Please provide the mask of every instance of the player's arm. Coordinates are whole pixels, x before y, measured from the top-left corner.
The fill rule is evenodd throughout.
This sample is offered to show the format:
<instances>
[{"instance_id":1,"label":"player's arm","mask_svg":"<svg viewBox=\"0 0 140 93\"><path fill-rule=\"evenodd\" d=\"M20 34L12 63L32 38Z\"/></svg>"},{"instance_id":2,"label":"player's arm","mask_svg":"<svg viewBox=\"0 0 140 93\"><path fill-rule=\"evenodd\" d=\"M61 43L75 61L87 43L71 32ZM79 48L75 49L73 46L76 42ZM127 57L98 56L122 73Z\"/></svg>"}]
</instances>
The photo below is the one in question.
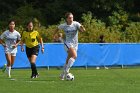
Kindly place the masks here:
<instances>
[{"instance_id":1,"label":"player's arm","mask_svg":"<svg viewBox=\"0 0 140 93\"><path fill-rule=\"evenodd\" d=\"M21 42L20 40L21 51L24 52L24 50L23 46L25 42L24 37L22 32Z\"/></svg>"},{"instance_id":2,"label":"player's arm","mask_svg":"<svg viewBox=\"0 0 140 93\"><path fill-rule=\"evenodd\" d=\"M83 25L81 25L79 29L81 31L79 32L83 32L86 31Z\"/></svg>"},{"instance_id":3,"label":"player's arm","mask_svg":"<svg viewBox=\"0 0 140 93\"><path fill-rule=\"evenodd\" d=\"M19 44L21 40L17 40L16 44L12 46L14 47L12 48L16 48Z\"/></svg>"},{"instance_id":4,"label":"player's arm","mask_svg":"<svg viewBox=\"0 0 140 93\"><path fill-rule=\"evenodd\" d=\"M16 48L20 43L21 39L21 35L18 33L17 38L17 40L16 43L11 47Z\"/></svg>"},{"instance_id":5,"label":"player's arm","mask_svg":"<svg viewBox=\"0 0 140 93\"><path fill-rule=\"evenodd\" d=\"M5 33L1 33L3 34L0 36L0 42L4 48L5 46L6 48L6 45L4 40L5 36L6 38Z\"/></svg>"},{"instance_id":6,"label":"player's arm","mask_svg":"<svg viewBox=\"0 0 140 93\"><path fill-rule=\"evenodd\" d=\"M20 41L21 51L24 52L24 47L23 49L24 41L22 40Z\"/></svg>"},{"instance_id":7,"label":"player's arm","mask_svg":"<svg viewBox=\"0 0 140 93\"><path fill-rule=\"evenodd\" d=\"M40 36L39 41L41 45L41 52L44 53L44 45L42 37L41 38Z\"/></svg>"},{"instance_id":8,"label":"player's arm","mask_svg":"<svg viewBox=\"0 0 140 93\"><path fill-rule=\"evenodd\" d=\"M1 43L3 47L6 47L5 43L1 38L0 41L0 45Z\"/></svg>"},{"instance_id":9,"label":"player's arm","mask_svg":"<svg viewBox=\"0 0 140 93\"><path fill-rule=\"evenodd\" d=\"M21 41L22 40L17 40L16 46L17 45L19 45Z\"/></svg>"},{"instance_id":10,"label":"player's arm","mask_svg":"<svg viewBox=\"0 0 140 93\"><path fill-rule=\"evenodd\" d=\"M22 41L20 43L22 49L23 47L24 42Z\"/></svg>"},{"instance_id":11,"label":"player's arm","mask_svg":"<svg viewBox=\"0 0 140 93\"><path fill-rule=\"evenodd\" d=\"M17 46L20 44L21 40L21 35L19 34L17 39L18 39L16 43L16 47Z\"/></svg>"},{"instance_id":12,"label":"player's arm","mask_svg":"<svg viewBox=\"0 0 140 93\"><path fill-rule=\"evenodd\" d=\"M38 31L37 34L37 39L39 42L41 46L41 51L43 55L44 52L44 45L42 37L39 33Z\"/></svg>"}]
</instances>

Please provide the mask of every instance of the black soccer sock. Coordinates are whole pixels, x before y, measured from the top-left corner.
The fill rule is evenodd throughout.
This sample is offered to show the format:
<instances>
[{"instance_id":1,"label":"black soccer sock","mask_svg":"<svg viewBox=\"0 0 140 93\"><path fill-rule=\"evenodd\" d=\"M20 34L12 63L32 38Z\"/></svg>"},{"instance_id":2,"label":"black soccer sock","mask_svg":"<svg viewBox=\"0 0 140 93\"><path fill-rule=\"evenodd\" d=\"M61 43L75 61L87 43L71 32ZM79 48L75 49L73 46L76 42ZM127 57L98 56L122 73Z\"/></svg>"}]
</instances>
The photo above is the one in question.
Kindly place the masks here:
<instances>
[{"instance_id":1,"label":"black soccer sock","mask_svg":"<svg viewBox=\"0 0 140 93\"><path fill-rule=\"evenodd\" d=\"M31 63L32 75L36 75L37 73L36 64L35 63Z\"/></svg>"}]
</instances>

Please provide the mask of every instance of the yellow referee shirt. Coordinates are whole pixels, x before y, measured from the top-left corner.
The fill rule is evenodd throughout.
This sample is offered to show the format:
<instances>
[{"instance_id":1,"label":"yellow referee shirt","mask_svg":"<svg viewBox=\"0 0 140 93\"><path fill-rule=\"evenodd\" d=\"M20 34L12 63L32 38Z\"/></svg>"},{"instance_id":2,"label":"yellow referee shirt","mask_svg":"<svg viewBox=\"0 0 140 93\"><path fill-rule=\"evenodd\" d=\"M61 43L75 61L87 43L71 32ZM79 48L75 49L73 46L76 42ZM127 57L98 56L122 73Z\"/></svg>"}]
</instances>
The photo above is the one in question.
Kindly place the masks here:
<instances>
[{"instance_id":1,"label":"yellow referee shirt","mask_svg":"<svg viewBox=\"0 0 140 93\"><path fill-rule=\"evenodd\" d=\"M22 40L26 45L28 48L31 48L38 45L38 39L41 38L41 37L38 32L38 31L33 30L33 31L30 32L24 31L22 35Z\"/></svg>"}]
</instances>

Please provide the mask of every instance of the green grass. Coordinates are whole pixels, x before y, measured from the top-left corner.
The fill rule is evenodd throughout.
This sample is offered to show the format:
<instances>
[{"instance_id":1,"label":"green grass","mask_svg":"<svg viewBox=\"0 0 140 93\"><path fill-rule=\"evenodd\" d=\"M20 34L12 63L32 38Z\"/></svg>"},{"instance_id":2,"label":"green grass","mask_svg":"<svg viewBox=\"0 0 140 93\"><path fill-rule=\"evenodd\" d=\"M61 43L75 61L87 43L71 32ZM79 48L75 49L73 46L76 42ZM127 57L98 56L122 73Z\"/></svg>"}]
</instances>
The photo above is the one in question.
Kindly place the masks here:
<instances>
[{"instance_id":1,"label":"green grass","mask_svg":"<svg viewBox=\"0 0 140 93\"><path fill-rule=\"evenodd\" d=\"M76 68L72 69L71 72L72 73L75 75L75 80L73 81L60 81L58 77L61 71L62 70L52 69L48 70L41 68L43 69L38 69L39 74L40 72L40 77L36 79L30 79L30 69L12 69L12 79L7 78L6 73L4 73L0 72L0 93L140 93L140 70L139 68L125 69L107 69L109 70L102 69L98 70L91 68L88 69L88 70Z\"/></svg>"}]
</instances>

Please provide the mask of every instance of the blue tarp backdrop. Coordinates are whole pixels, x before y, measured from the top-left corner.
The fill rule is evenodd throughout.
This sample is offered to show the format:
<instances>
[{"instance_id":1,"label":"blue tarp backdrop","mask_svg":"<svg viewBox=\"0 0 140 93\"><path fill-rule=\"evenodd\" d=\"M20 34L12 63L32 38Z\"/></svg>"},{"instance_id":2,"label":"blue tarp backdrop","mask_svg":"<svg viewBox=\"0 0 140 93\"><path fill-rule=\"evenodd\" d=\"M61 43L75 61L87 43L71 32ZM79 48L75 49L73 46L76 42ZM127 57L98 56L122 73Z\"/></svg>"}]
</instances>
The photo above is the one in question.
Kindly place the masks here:
<instances>
[{"instance_id":1,"label":"blue tarp backdrop","mask_svg":"<svg viewBox=\"0 0 140 93\"><path fill-rule=\"evenodd\" d=\"M83 43L79 44L78 52L78 56L74 64L74 66L98 66L111 65L109 66L116 65L136 65L140 64L140 44L134 44L136 43L128 44L116 44L118 43L113 44L109 43L105 44L95 43ZM45 44L45 52L43 55L40 50L40 52L38 58L37 56L37 61L36 63L38 67L51 66L63 66L65 62L67 55L66 51L64 49L63 44L59 44L51 43L49 44ZM18 52L13 67L16 68L26 67L30 67L30 65L25 52L21 52L20 50L20 46L18 46ZM0 67L2 67L6 62L4 51L4 49L0 44Z\"/></svg>"}]
</instances>

